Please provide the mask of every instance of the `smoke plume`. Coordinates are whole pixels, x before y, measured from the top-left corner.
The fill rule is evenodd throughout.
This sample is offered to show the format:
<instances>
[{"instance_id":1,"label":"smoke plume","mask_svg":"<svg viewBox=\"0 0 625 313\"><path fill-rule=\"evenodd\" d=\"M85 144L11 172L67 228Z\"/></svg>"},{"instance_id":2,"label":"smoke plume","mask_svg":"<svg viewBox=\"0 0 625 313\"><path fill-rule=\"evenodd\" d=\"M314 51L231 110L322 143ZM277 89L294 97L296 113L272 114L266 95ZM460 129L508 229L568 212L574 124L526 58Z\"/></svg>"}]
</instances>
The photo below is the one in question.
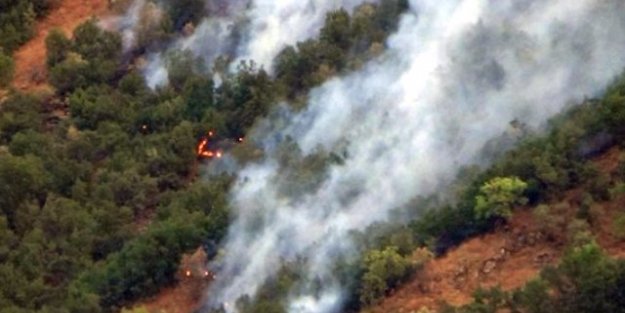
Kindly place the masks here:
<instances>
[{"instance_id":1,"label":"smoke plume","mask_svg":"<svg viewBox=\"0 0 625 313\"><path fill-rule=\"evenodd\" d=\"M389 39L387 52L354 74L332 80L311 92L306 110L299 112L280 112L284 122L268 121L255 137L267 151L266 159L242 169L232 195L234 220L224 245L226 254L218 266L217 280L209 290L210 304L216 307L226 302L228 312L235 312L234 302L243 295L253 296L263 282L274 276L284 262L305 262L302 281L290 294L286 306L289 312L340 312L344 298L344 287L330 272L336 259L358 253L348 235L376 222L388 220L390 210L404 205L415 196L431 194L454 177L460 167L480 162L479 155L486 143L504 132L510 121L517 120L535 129L576 101L598 94L625 67L625 2L618 0L526 0L412 0L410 11L402 17L399 30ZM340 154L343 161L329 166L318 182L295 192L285 192L292 182L281 166L278 147L291 139L304 157L323 151ZM268 18L265 27L248 33L252 40L239 47L241 55L268 62L282 43L282 34L273 33L280 26L297 30L289 41L301 39L312 27L304 16L277 26ZM257 1L250 17L298 9L304 6L294 1Z\"/></svg>"},{"instance_id":2,"label":"smoke plume","mask_svg":"<svg viewBox=\"0 0 625 313\"><path fill-rule=\"evenodd\" d=\"M251 60L271 72L272 61L284 47L312 38L317 34L324 22L326 13L343 8L350 11L357 6L363 3L374 3L378 0L283 0L279 1L271 0L208 0L207 5L210 16L204 19L196 28L191 36L181 38L169 47L169 51L189 50L196 56L202 58L206 64L212 64L217 57L226 55L235 59L234 65L238 64L240 60ZM161 74L167 73L162 53L157 53L149 58L150 62L145 71L145 75L151 88L167 84L167 78Z\"/></svg>"},{"instance_id":3,"label":"smoke plume","mask_svg":"<svg viewBox=\"0 0 625 313\"><path fill-rule=\"evenodd\" d=\"M338 1L318 0L303 1L299 0L284 0L280 1L270 0L254 0L248 13L249 23L245 37L237 52L237 58L247 60L253 60L259 64L270 67L275 56L285 47L316 36L324 22L326 13L343 8L349 12L362 3L376 3L376 0L342 0Z\"/></svg>"},{"instance_id":4,"label":"smoke plume","mask_svg":"<svg viewBox=\"0 0 625 313\"><path fill-rule=\"evenodd\" d=\"M163 15L162 9L155 3L144 0L133 0L127 7L124 14L106 17L99 22L100 27L109 31L119 32L121 34L124 53L127 53L136 48L139 40L138 35L146 33L159 27L159 23L161 23Z\"/></svg>"}]
</instances>

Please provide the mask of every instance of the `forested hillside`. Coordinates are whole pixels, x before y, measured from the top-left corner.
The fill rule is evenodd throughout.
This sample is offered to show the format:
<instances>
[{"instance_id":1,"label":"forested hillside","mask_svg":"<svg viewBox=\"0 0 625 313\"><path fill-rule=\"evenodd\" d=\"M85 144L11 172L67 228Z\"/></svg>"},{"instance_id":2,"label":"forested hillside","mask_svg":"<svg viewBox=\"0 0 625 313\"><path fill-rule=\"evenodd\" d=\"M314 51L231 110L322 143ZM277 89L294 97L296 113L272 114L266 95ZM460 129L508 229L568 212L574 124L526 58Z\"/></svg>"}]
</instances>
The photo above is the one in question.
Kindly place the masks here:
<instances>
[{"instance_id":1,"label":"forested hillside","mask_svg":"<svg viewBox=\"0 0 625 313\"><path fill-rule=\"evenodd\" d=\"M562 98L558 89L581 83L574 79L551 88L533 69L559 71L544 64L571 47L582 55L608 57L572 39L557 27L547 28L559 41L534 43L513 29L490 30L493 15L473 21L460 14L449 15L459 20L447 24L445 6L411 4L406 0L352 1L347 6L287 7L286 11L323 12L323 23L311 35L282 47L271 65L241 58L241 49L224 48L217 57L194 46L193 38L214 31L229 39L217 44L236 45L249 40L264 7L253 1L111 1L108 12L119 17L92 17L69 33L58 27L46 33L46 80L52 91L29 92L12 85L15 71L14 53L34 36L34 29L62 0L0 0L0 289L0 312L144 312L148 309L134 304L179 284L182 256L201 249L209 263L201 271L207 281L216 280L197 305L200 312L378 312L395 293L417 297L402 286L423 285L429 265L468 241L504 233L522 214L531 215L541 240L563 255L546 263L539 275L517 290L477 289L472 301L455 307L441 299L434 307L422 306L419 312L625 312L625 262L601 244L611 242L617 249L625 236L625 212L617 208L625 192L625 157L619 156L625 141L625 78L617 77L606 87L601 74L587 77L592 86ZM554 101L519 110L519 119L491 118L499 112L481 108L476 103L504 103L515 76L505 67L510 58L528 82L527 93L540 91L547 95L531 98ZM450 120L414 110L425 93L452 99L429 98ZM458 41L475 50L452 49L447 54L439 52L452 46L455 30L444 30L455 23L473 25ZM423 134L389 120L403 115L426 126L437 125L431 133ZM309 203L310 218L333 223L312 225L294 212L271 211L268 207L298 208ZM432 156L428 159L419 153L430 145L477 157ZM420 148L407 153L423 163L402 169L403 154L382 155L414 145ZM433 66L439 53L467 73ZM615 165L609 171L596 160L609 151L617 154ZM469 45L515 46L513 53L497 53ZM166 83L151 84L154 63L167 73ZM401 55L403 45L426 50L413 60ZM533 108L555 106L540 117L549 123L522 120L537 115ZM243 265L228 261L251 256L266 262ZM388 201L390 208L376 208L398 192L410 201ZM275 222L292 218L300 233ZM410 33L410 23L426 23L443 20ZM419 185L409 172L432 174ZM449 80L429 85L420 85L438 74ZM306 130L327 132L327 145ZM474 132L487 138L465 140L463 132ZM410 106L394 98L394 94L408 94ZM376 190L376 182L404 178ZM499 93L502 97L482 100L478 95ZM497 121L501 127L487 127L479 121ZM600 6L587 11L620 13ZM335 206L345 209L344 215L326 211ZM365 155L363 164L352 161L357 153ZM401 70L418 71L418 81ZM576 99L575 104L555 104L562 99ZM439 172L433 160L451 168ZM528 40L517 50L515 37ZM343 123L346 119L358 120L354 128ZM462 124L469 114L476 126ZM349 211L352 204L370 211ZM375 195L356 201L373 188ZM374 138L358 147L358 138ZM271 30L272 20L257 28ZM232 251L241 246L259 251ZM461 5L457 12L474 11ZM370 177L386 171L389 177ZM320 107L335 115L323 116ZM585 90L598 91L586 98ZM307 19L305 14L288 21ZM368 111L380 103L380 111Z\"/></svg>"},{"instance_id":2,"label":"forested hillside","mask_svg":"<svg viewBox=\"0 0 625 313\"><path fill-rule=\"evenodd\" d=\"M241 63L235 73L222 72L222 81L216 85L211 72L202 72L190 54L181 53L170 56L171 85L157 90L148 89L141 74L128 65L119 33L103 31L93 19L81 25L70 35L58 30L51 31L46 39L49 80L55 90L54 94L34 94L12 91L0 106L0 235L1 284L0 305L2 312L85 312L114 311L136 299L147 296L172 283L182 254L205 244L219 242L229 222L227 193L233 179L226 175L208 180L198 179L197 167L206 161L196 155L196 145L210 130L216 134L217 140L226 143L244 136L255 121L281 100L295 99L333 75L355 68L376 54L370 48L380 44L395 27L397 17L406 4L401 1L391 0L378 5L364 5L351 16L345 11L330 12L319 37L285 49L278 59L276 76L271 76L251 62ZM2 35L4 86L9 84L13 68L10 53L27 41L37 20L53 2L10 2L1 6ZM191 13L198 2L188 1L170 5L169 9L171 21L187 18L193 20ZM242 143L231 152L243 162L257 157L253 144ZM179 31L173 26L168 32Z\"/></svg>"},{"instance_id":3,"label":"forested hillside","mask_svg":"<svg viewBox=\"0 0 625 313\"><path fill-rule=\"evenodd\" d=\"M36 19L43 17L56 3L56 1L40 0L21 0L17 1L11 0L5 0L0 3L0 88L5 87L10 83L14 68L14 64L11 55L18 47L26 42L33 36Z\"/></svg>"}]
</instances>

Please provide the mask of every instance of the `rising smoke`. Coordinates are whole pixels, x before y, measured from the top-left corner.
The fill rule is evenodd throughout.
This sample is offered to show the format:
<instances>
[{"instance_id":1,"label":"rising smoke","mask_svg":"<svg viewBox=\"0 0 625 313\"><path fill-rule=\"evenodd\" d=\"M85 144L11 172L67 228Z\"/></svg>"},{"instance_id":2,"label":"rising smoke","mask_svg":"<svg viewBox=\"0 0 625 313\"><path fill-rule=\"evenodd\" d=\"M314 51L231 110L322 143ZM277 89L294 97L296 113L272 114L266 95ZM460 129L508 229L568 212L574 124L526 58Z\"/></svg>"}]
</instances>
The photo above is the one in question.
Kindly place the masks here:
<instances>
[{"instance_id":1,"label":"rising smoke","mask_svg":"<svg viewBox=\"0 0 625 313\"><path fill-rule=\"evenodd\" d=\"M163 17L164 12L156 3L145 0L133 0L127 7L124 14L110 16L105 18L99 22L100 27L110 31L118 32L121 34L124 53L127 53L136 48L139 43L139 36L155 29L159 27Z\"/></svg>"},{"instance_id":2,"label":"rising smoke","mask_svg":"<svg viewBox=\"0 0 625 313\"><path fill-rule=\"evenodd\" d=\"M516 119L535 129L574 102L599 93L625 66L625 2L618 0L496 0L412 0L410 12L403 16L398 32L389 39L386 53L356 73L330 81L310 93L307 109L301 112L287 114L286 123L268 122L256 137L268 152L265 160L242 169L232 195L235 220L224 243L226 254L218 265L217 280L209 290L211 307L229 303L228 312L235 312L234 302L243 295L252 296L265 281L274 276L284 263L306 261L302 281L290 294L286 307L289 312L313 313L340 312L344 299L344 287L332 274L333 263L340 257L357 253L349 238L350 233L387 219L390 211L403 205L416 196L430 194L451 180L461 166L482 162L478 156L486 143L504 132L510 121ZM282 192L289 181L282 175L276 146L290 137L305 156L323 150L344 155L343 161L329 167L321 181L297 196ZM258 43L243 45L249 47L281 44L258 35ZM271 58L274 47L259 49L260 59L266 61Z\"/></svg>"},{"instance_id":3,"label":"rising smoke","mask_svg":"<svg viewBox=\"0 0 625 313\"><path fill-rule=\"evenodd\" d=\"M252 60L258 65L271 72L272 61L282 49L289 45L314 37L324 23L326 13L343 8L349 11L363 3L376 3L378 0L305 0L207 0L207 11L211 14L201 22L191 36L181 38L169 47L170 51L190 50L195 56L202 58L206 64L212 64L215 59L220 56L227 56L233 58L235 67L242 60ZM162 60L167 53L159 52L149 57L149 63L145 70L145 76L151 88L167 84L166 63Z\"/></svg>"}]
</instances>

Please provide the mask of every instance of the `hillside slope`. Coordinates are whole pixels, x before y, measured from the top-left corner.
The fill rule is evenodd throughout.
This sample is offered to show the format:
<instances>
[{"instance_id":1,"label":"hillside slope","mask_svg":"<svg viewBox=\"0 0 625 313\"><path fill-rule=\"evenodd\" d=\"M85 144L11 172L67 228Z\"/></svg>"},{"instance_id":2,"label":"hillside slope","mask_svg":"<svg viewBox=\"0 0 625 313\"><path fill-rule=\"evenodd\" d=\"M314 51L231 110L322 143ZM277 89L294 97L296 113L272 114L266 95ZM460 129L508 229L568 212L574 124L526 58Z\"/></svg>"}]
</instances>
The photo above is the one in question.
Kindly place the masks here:
<instances>
[{"instance_id":1,"label":"hillside slope","mask_svg":"<svg viewBox=\"0 0 625 313\"><path fill-rule=\"evenodd\" d=\"M563 213L563 227L554 234L547 234L541 226L541 222L532 212L533 208L523 208L512 217L507 224L488 234L468 240L441 257L428 262L410 282L391 292L379 305L363 311L369 313L388 313L415 312L425 307L431 310L437 310L445 303L455 306L465 305L471 302L473 293L479 288L499 287L508 291L523 287L527 282L536 277L544 266L557 264L567 248L565 241L579 204L579 199L583 190L577 189L567 192L564 198L556 202L567 206ZM622 196L611 201L599 203L600 212L595 215L596 219L589 230L610 256L621 257L625 256L625 242L616 238L612 228L612 221L625 204L625 200ZM615 171L618 165L620 154L619 149L613 148L593 161L602 172L611 173Z\"/></svg>"},{"instance_id":2,"label":"hillside slope","mask_svg":"<svg viewBox=\"0 0 625 313\"><path fill-rule=\"evenodd\" d=\"M58 28L69 34L80 24L91 17L103 15L107 10L108 6L108 0L62 0L57 7L50 12L46 17L37 23L34 37L28 42L17 50L14 56L16 69L13 83L13 87L19 90L30 90L42 88L46 86L46 56L45 39L51 29Z\"/></svg>"},{"instance_id":3,"label":"hillside slope","mask_svg":"<svg viewBox=\"0 0 625 313\"><path fill-rule=\"evenodd\" d=\"M500 227L491 233L470 239L453 249L443 256L431 260L410 281L390 293L379 305L362 311L368 313L406 313L415 312L424 307L434 310L439 309L444 302L458 307L472 302L472 293L478 289L499 286L504 290L513 290L524 286L527 282L536 277L544 266L558 264L566 248L567 226L571 223L576 212L580 195L584 190L577 189L569 191L558 203L568 203L568 209L564 213L566 221L555 238L545 233L531 208L522 208L510 219L507 225ZM145 309L150 313L183 313L199 307L204 296L201 292L207 287L208 282L191 278L187 278L180 274L178 282L174 285L162 290L159 294L136 305ZM614 200L600 203L602 210L590 230L604 249L611 255L617 257L625 257L625 242L616 238L612 231L611 223L614 217L625 204L625 197L622 196ZM594 162L602 172L613 173L617 168L621 152L618 148L613 148L595 159ZM189 268L197 267L203 257L197 253L185 256L178 273L184 273Z\"/></svg>"}]
</instances>

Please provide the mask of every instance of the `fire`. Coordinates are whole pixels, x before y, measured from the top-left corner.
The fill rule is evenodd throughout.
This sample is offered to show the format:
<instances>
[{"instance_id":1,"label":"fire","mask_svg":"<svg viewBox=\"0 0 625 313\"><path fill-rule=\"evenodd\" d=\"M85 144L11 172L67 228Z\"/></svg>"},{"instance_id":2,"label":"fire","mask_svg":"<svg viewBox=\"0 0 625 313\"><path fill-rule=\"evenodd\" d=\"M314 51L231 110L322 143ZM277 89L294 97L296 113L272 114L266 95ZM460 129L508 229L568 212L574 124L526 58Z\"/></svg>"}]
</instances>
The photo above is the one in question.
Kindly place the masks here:
<instances>
[{"instance_id":1,"label":"fire","mask_svg":"<svg viewBox=\"0 0 625 313\"><path fill-rule=\"evenodd\" d=\"M190 277L191 275L191 271L190 270L186 270L185 275L187 276L185 277Z\"/></svg>"},{"instance_id":2,"label":"fire","mask_svg":"<svg viewBox=\"0 0 625 313\"><path fill-rule=\"evenodd\" d=\"M211 130L207 132L206 136L203 136L197 145L196 149L196 153L199 158L211 159L214 158L223 158L223 152L217 149L211 148L210 140L215 137L215 132ZM234 139L230 142L239 143L243 143L245 139L244 137L238 137L235 141Z\"/></svg>"},{"instance_id":3,"label":"fire","mask_svg":"<svg viewBox=\"0 0 625 313\"><path fill-rule=\"evenodd\" d=\"M212 150L208 147L209 143L209 138L213 137L214 136L214 132L213 131L209 131L206 137L202 138L202 139L198 144L197 148L196 153L200 158L219 158L223 157L221 151L216 150Z\"/></svg>"}]
</instances>

